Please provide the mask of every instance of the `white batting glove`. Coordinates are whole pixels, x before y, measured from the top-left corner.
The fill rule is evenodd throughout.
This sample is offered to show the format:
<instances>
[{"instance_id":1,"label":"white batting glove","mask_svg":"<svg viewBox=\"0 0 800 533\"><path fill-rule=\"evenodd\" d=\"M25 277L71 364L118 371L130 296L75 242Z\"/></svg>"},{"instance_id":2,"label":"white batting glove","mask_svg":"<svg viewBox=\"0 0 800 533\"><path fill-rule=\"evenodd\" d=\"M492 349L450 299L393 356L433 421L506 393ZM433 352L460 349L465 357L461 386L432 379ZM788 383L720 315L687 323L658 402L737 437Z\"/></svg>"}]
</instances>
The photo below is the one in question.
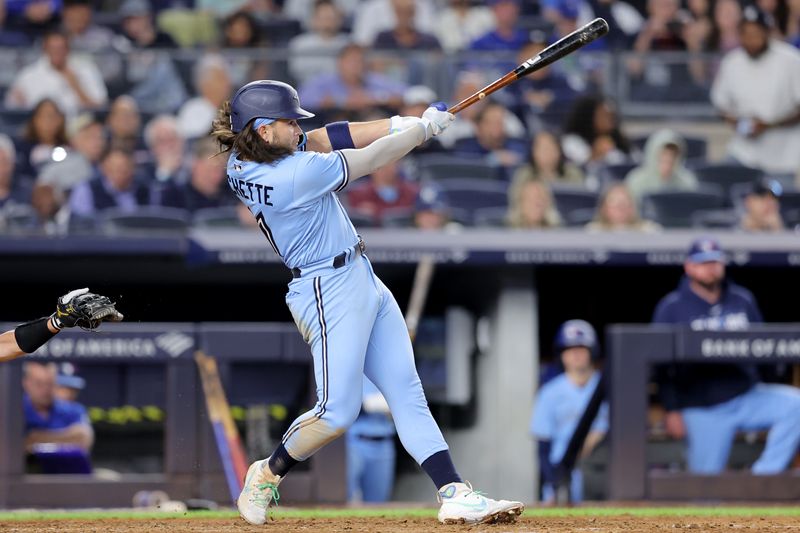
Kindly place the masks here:
<instances>
[{"instance_id":1,"label":"white batting glove","mask_svg":"<svg viewBox=\"0 0 800 533\"><path fill-rule=\"evenodd\" d=\"M454 115L446 111L446 105L442 103L435 103L426 109L422 116L422 120L429 120L432 128L432 136L436 136L442 133L455 119Z\"/></svg>"},{"instance_id":2,"label":"white batting glove","mask_svg":"<svg viewBox=\"0 0 800 533\"><path fill-rule=\"evenodd\" d=\"M390 122L390 134L398 133L404 131L413 127L420 123L421 120L420 117L408 116L400 116L396 115L391 117Z\"/></svg>"}]
</instances>

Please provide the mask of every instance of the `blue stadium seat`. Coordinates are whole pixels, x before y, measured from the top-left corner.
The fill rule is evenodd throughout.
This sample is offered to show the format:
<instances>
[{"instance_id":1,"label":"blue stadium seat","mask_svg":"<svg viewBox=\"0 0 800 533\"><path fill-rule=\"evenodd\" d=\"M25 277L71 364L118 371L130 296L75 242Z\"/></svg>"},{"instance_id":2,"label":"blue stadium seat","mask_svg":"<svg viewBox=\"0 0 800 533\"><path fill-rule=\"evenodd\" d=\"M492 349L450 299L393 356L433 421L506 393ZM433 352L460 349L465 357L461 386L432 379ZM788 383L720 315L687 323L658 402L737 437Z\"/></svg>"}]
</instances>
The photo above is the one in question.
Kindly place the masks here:
<instances>
[{"instance_id":1,"label":"blue stadium seat","mask_svg":"<svg viewBox=\"0 0 800 533\"><path fill-rule=\"evenodd\" d=\"M487 208L480 208L475 210L472 216L474 225L482 227L504 227L508 223L506 222L508 211L508 207L489 207Z\"/></svg>"},{"instance_id":2,"label":"blue stadium seat","mask_svg":"<svg viewBox=\"0 0 800 533\"><path fill-rule=\"evenodd\" d=\"M668 228L675 228L679 227L686 228L692 226L692 216L699 211L711 209L719 209L725 206L725 198L722 194L713 192L709 191L669 191L653 193L644 196L642 200L644 217L654 221Z\"/></svg>"},{"instance_id":3,"label":"blue stadium seat","mask_svg":"<svg viewBox=\"0 0 800 533\"><path fill-rule=\"evenodd\" d=\"M600 197L597 193L580 188L561 186L553 186L552 190L556 207L567 225L573 226L582 225L590 221L598 203Z\"/></svg>"},{"instance_id":4,"label":"blue stadium seat","mask_svg":"<svg viewBox=\"0 0 800 533\"><path fill-rule=\"evenodd\" d=\"M481 208L504 208L508 206L507 183L491 180L471 179L462 179L454 178L437 182L446 196L449 206L454 210L462 210L468 214L469 219L463 222L470 224L474 223L474 211Z\"/></svg>"},{"instance_id":5,"label":"blue stadium seat","mask_svg":"<svg viewBox=\"0 0 800 533\"><path fill-rule=\"evenodd\" d=\"M704 229L731 229L736 227L739 223L739 214L733 209L711 209L709 210L700 210L693 213L691 219L693 228Z\"/></svg>"},{"instance_id":6,"label":"blue stadium seat","mask_svg":"<svg viewBox=\"0 0 800 533\"><path fill-rule=\"evenodd\" d=\"M599 176L601 184L606 184L624 180L628 173L638 165L634 163L620 163L618 164L613 164L605 165L599 172Z\"/></svg>"},{"instance_id":7,"label":"blue stadium seat","mask_svg":"<svg viewBox=\"0 0 800 533\"><path fill-rule=\"evenodd\" d=\"M178 233L184 232L188 229L190 220L190 213L182 209L157 206L142 206L133 211L126 211L116 208L106 209L100 215L100 226L105 233L114 234L146 231Z\"/></svg>"},{"instance_id":8,"label":"blue stadium seat","mask_svg":"<svg viewBox=\"0 0 800 533\"><path fill-rule=\"evenodd\" d=\"M726 205L732 205L729 201L733 185L745 183L749 185L764 175L760 170L734 164L704 164L695 167L693 170L698 180L702 184L711 184L721 187L726 201Z\"/></svg>"},{"instance_id":9,"label":"blue stadium seat","mask_svg":"<svg viewBox=\"0 0 800 533\"><path fill-rule=\"evenodd\" d=\"M420 176L420 179L428 179L436 181L440 181L452 179L473 178L480 179L492 179L498 177L497 169L479 159L473 159L458 157L452 155L431 154L417 157Z\"/></svg>"}]
</instances>

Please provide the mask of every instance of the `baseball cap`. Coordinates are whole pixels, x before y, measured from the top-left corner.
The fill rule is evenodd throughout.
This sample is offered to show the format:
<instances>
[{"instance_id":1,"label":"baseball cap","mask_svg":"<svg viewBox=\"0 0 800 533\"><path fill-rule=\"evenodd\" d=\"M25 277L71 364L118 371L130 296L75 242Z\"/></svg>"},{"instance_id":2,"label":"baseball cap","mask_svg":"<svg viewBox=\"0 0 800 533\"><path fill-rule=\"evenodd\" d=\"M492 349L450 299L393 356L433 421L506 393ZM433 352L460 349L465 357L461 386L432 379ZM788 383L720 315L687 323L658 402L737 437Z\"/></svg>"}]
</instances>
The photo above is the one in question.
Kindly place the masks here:
<instances>
[{"instance_id":1,"label":"baseball cap","mask_svg":"<svg viewBox=\"0 0 800 533\"><path fill-rule=\"evenodd\" d=\"M597 345L597 340L594 328L587 321L577 319L567 321L560 327L555 340L556 347L561 350L573 347L585 347L594 350Z\"/></svg>"},{"instance_id":2,"label":"baseball cap","mask_svg":"<svg viewBox=\"0 0 800 533\"><path fill-rule=\"evenodd\" d=\"M149 2L146 0L125 0L125 1L120 8L119 13L120 17L125 18L130 17L151 15L152 11Z\"/></svg>"},{"instance_id":3,"label":"baseball cap","mask_svg":"<svg viewBox=\"0 0 800 533\"><path fill-rule=\"evenodd\" d=\"M436 186L431 184L427 184L420 189L415 205L415 211L426 211L447 212L449 208L444 192Z\"/></svg>"},{"instance_id":4,"label":"baseball cap","mask_svg":"<svg viewBox=\"0 0 800 533\"><path fill-rule=\"evenodd\" d=\"M718 240L711 237L701 237L693 241L687 255L687 260L692 263L715 262L724 262L725 255Z\"/></svg>"},{"instance_id":5,"label":"baseball cap","mask_svg":"<svg viewBox=\"0 0 800 533\"><path fill-rule=\"evenodd\" d=\"M85 386L85 380L79 376L63 374L59 374L57 377L56 382L58 386L80 390L83 390Z\"/></svg>"},{"instance_id":6,"label":"baseball cap","mask_svg":"<svg viewBox=\"0 0 800 533\"><path fill-rule=\"evenodd\" d=\"M769 194L773 195L776 198L780 198L783 192L783 187L777 180L769 178L763 178L754 182L749 193L759 196L763 196Z\"/></svg>"},{"instance_id":7,"label":"baseball cap","mask_svg":"<svg viewBox=\"0 0 800 533\"><path fill-rule=\"evenodd\" d=\"M741 24L748 23L746 22L758 24L767 29L771 28L773 25L771 16L754 4L750 4L745 7L742 12Z\"/></svg>"}]
</instances>

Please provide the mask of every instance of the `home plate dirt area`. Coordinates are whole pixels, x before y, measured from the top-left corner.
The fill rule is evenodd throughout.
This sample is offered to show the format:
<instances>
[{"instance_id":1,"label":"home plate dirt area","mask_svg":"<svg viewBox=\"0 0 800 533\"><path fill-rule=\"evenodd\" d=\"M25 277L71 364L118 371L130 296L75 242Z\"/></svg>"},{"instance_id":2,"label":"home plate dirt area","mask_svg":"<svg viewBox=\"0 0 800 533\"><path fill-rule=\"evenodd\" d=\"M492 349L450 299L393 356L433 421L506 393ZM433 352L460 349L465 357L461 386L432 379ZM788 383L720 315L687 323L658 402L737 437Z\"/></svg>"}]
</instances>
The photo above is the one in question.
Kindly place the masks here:
<instances>
[{"instance_id":1,"label":"home plate dirt area","mask_svg":"<svg viewBox=\"0 0 800 533\"><path fill-rule=\"evenodd\" d=\"M504 532L653 532L690 530L694 532L707 531L718 532L729 531L800 532L800 520L793 516L735 516L729 517L661 516L643 517L623 514L618 516L521 517L515 524L477 525L441 525L434 518L424 517L364 517L300 518L278 517L263 526L251 526L236 518L172 518L156 519L116 518L45 520L20 520L0 521L0 532L41 533L104 533L113 532L136 533L221 533L270 532L291 533L297 532L310 533L345 532L349 533L446 532L464 531L472 533L483 532L499 533Z\"/></svg>"}]
</instances>

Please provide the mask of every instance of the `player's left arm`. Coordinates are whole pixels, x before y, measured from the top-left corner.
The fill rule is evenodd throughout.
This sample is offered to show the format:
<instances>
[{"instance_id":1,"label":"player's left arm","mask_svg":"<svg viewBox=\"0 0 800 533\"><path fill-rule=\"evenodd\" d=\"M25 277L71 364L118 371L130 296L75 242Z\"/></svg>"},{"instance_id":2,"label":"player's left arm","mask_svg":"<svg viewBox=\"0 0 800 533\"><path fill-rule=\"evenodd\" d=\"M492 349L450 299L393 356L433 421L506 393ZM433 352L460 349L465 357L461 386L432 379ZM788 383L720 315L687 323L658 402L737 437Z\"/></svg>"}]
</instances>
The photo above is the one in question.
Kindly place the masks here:
<instances>
[{"instance_id":1,"label":"player's left arm","mask_svg":"<svg viewBox=\"0 0 800 533\"><path fill-rule=\"evenodd\" d=\"M368 122L336 122L307 133L308 139L307 144L308 150L319 152L329 152L342 147L337 145L338 137L349 134L354 148L362 148L391 133L392 119L387 118Z\"/></svg>"}]
</instances>

